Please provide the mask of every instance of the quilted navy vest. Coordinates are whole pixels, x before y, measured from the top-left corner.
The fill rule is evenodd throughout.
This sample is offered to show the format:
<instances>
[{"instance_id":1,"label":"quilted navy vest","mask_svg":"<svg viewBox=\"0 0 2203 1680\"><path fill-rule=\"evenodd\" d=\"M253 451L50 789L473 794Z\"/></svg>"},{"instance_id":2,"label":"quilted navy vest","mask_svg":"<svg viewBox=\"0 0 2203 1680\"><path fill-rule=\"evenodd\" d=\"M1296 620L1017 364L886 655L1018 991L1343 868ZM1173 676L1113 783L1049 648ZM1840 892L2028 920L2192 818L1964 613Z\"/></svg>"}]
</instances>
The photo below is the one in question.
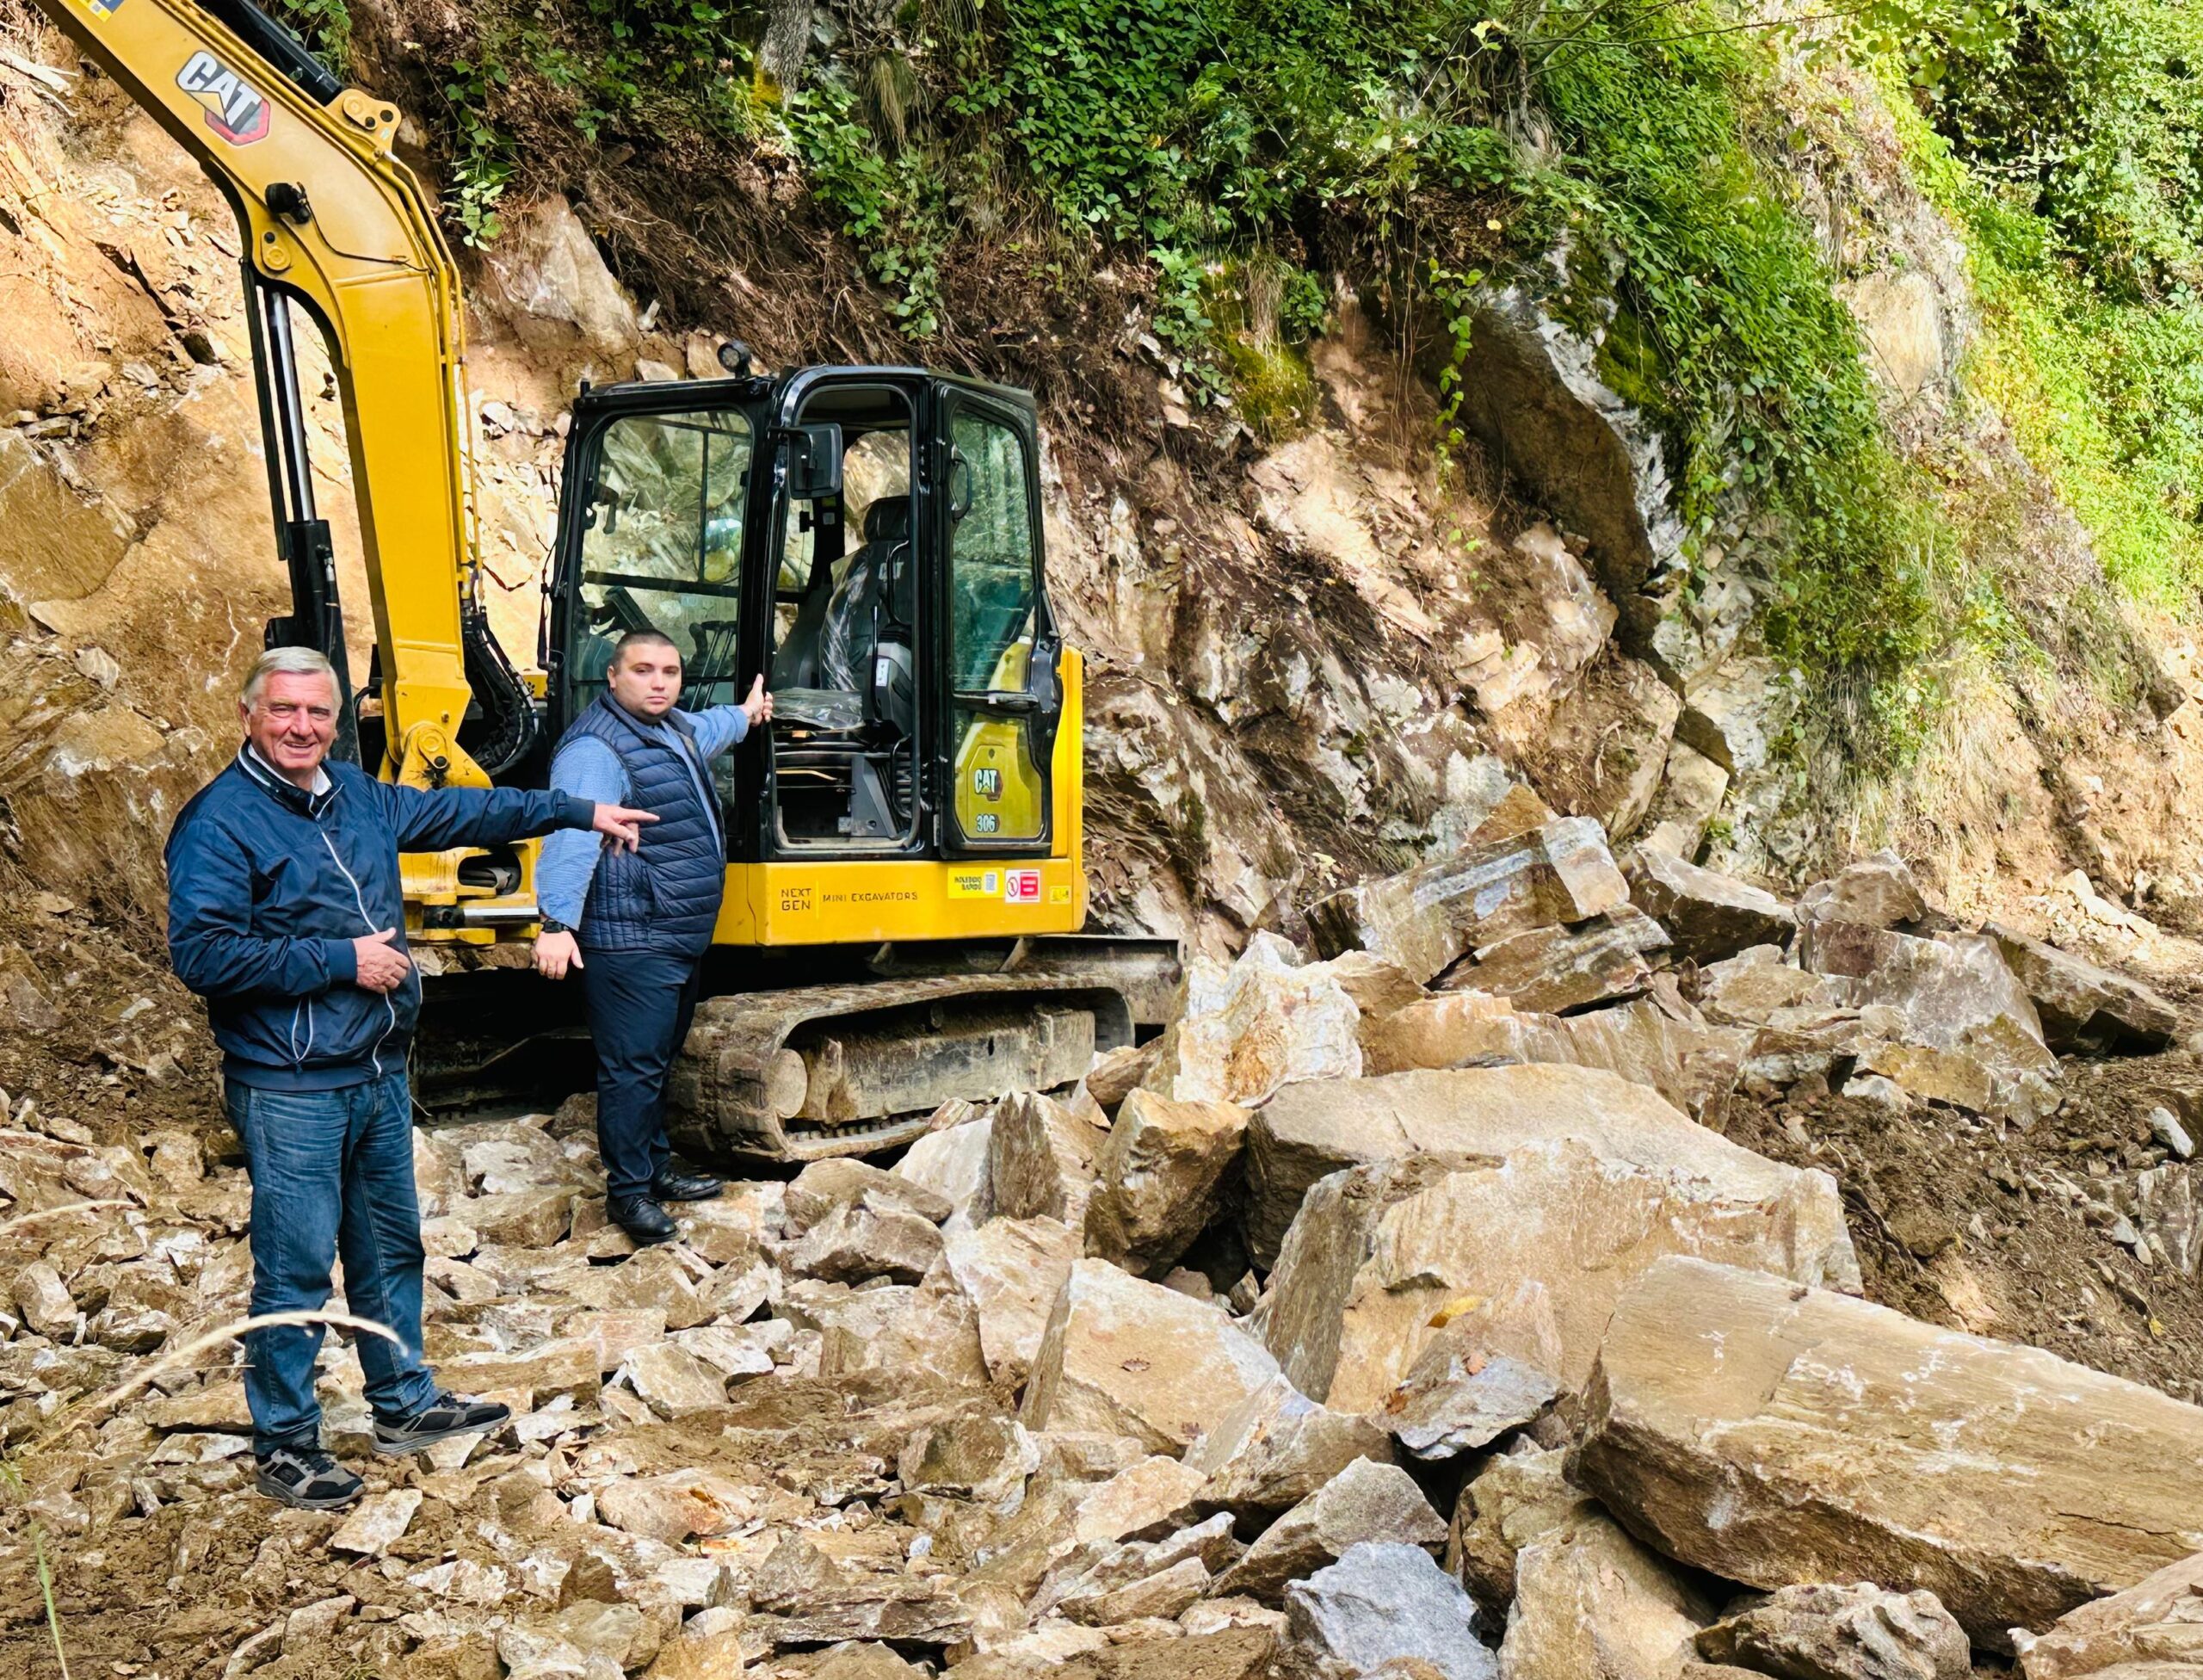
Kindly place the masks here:
<instances>
[{"instance_id":1,"label":"quilted navy vest","mask_svg":"<svg viewBox=\"0 0 2203 1680\"><path fill-rule=\"evenodd\" d=\"M567 736L592 735L609 744L620 759L627 780L628 803L657 814L658 822L642 827L640 847L633 853L608 846L601 854L585 903L578 939L584 949L657 951L675 955L700 956L709 948L724 890L725 859L717 813L700 800L689 763L694 761L710 787L709 769L697 755L689 723L678 710L668 713L663 728L644 726L605 694L573 721Z\"/></svg>"}]
</instances>

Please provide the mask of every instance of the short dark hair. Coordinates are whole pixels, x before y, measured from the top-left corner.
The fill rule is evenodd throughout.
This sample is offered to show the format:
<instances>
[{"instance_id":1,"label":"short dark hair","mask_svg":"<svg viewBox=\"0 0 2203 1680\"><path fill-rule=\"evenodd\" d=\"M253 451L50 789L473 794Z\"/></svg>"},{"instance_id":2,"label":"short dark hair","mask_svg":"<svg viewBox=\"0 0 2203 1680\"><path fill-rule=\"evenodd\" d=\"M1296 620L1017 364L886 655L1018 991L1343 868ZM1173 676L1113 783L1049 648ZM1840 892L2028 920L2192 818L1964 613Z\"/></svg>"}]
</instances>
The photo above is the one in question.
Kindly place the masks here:
<instances>
[{"instance_id":1,"label":"short dark hair","mask_svg":"<svg viewBox=\"0 0 2203 1680\"><path fill-rule=\"evenodd\" d=\"M680 656L680 649L671 636L657 629L646 627L630 630L623 633L614 645L611 664L616 668L630 648L638 645L663 645Z\"/></svg>"}]
</instances>

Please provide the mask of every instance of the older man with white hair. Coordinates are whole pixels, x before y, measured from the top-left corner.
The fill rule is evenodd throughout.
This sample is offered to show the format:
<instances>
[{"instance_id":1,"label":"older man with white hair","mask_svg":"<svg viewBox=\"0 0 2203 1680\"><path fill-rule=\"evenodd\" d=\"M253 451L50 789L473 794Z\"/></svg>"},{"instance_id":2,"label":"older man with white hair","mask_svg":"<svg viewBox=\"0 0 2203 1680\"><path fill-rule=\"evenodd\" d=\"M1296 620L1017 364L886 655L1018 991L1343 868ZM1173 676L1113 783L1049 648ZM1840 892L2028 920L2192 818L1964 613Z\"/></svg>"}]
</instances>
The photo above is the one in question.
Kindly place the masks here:
<instances>
[{"instance_id":1,"label":"older man with white hair","mask_svg":"<svg viewBox=\"0 0 2203 1680\"><path fill-rule=\"evenodd\" d=\"M176 974L205 1000L222 1055L226 1109L245 1148L250 1179L253 1315L321 1309L330 1298L332 1263L341 1252L349 1312L387 1328L395 1340L363 1335L358 1346L378 1454L411 1453L502 1424L507 1407L465 1401L441 1390L423 1362L421 1330L423 1247L414 1177L408 1054L421 992L405 941L399 853L498 844L561 829L588 830L632 849L650 813L546 791L449 788L429 791L379 781L349 763L328 762L341 704L330 662L312 649L280 648L254 665L239 700L244 739L235 759L182 810L168 840L170 948ZM313 1377L323 1331L317 1325L263 1328L248 1337L246 1386L261 1492L290 1506L334 1510L357 1498L361 1481L322 1451Z\"/></svg>"}]
</instances>

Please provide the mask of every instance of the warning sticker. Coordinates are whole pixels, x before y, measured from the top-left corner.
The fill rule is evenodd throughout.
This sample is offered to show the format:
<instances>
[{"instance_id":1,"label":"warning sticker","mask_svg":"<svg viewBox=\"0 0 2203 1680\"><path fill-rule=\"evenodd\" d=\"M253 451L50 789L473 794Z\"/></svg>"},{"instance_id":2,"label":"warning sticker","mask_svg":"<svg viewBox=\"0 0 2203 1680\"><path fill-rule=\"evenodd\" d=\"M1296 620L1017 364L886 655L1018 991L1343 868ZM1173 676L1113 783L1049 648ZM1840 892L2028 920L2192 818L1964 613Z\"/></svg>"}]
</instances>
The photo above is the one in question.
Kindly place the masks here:
<instances>
[{"instance_id":1,"label":"warning sticker","mask_svg":"<svg viewBox=\"0 0 2203 1680\"><path fill-rule=\"evenodd\" d=\"M1016 869L1006 872L1003 895L1006 901L1015 903L1037 903L1040 902L1042 880L1040 870L1034 869Z\"/></svg>"},{"instance_id":2,"label":"warning sticker","mask_svg":"<svg viewBox=\"0 0 2203 1680\"><path fill-rule=\"evenodd\" d=\"M995 898L1003 895L1002 871L997 869L953 869L949 873L947 895L953 899L974 898Z\"/></svg>"}]
</instances>

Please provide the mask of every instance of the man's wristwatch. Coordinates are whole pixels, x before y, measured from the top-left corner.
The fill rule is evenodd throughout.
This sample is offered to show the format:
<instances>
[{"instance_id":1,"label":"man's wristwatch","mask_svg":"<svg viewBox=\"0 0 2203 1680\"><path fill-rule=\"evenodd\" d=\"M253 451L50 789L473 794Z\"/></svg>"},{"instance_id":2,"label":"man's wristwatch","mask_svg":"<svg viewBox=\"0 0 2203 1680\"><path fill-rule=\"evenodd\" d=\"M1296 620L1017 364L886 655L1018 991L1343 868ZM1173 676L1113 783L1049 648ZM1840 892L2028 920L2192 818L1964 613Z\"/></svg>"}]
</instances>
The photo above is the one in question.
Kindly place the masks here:
<instances>
[{"instance_id":1,"label":"man's wristwatch","mask_svg":"<svg viewBox=\"0 0 2203 1680\"><path fill-rule=\"evenodd\" d=\"M565 923L553 917L546 917L540 919L540 931L545 934L570 933L573 930Z\"/></svg>"}]
</instances>

